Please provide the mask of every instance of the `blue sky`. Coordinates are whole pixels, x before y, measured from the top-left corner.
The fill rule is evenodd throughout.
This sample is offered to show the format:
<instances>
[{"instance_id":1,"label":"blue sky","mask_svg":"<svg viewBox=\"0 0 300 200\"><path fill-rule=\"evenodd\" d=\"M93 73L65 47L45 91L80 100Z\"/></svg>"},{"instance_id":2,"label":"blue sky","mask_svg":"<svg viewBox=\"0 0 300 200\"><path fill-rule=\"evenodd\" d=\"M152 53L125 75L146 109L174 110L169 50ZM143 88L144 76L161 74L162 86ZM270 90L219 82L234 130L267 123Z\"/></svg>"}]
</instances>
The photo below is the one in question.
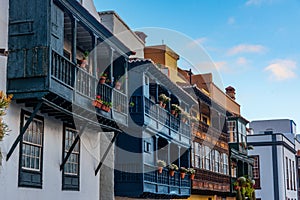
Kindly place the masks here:
<instances>
[{"instance_id":1,"label":"blue sky","mask_svg":"<svg viewBox=\"0 0 300 200\"><path fill-rule=\"evenodd\" d=\"M161 0L142 1L138 0L122 0L118 1L102 0L94 0L98 11L115 10L131 29L139 29L145 27L160 27L176 31L187 36L203 47L216 65L223 83L222 88L231 85L236 88L237 101L241 106L242 115L249 120L281 118L291 118L298 124L300 133L300 78L300 4L300 0L239 0L229 1L211 0L207 1L193 0L182 1L176 0L171 1ZM148 38L148 45L159 44L162 41L152 41ZM167 38L162 38L166 44L168 44ZM176 51L180 51L174 47L170 45Z\"/></svg>"}]
</instances>

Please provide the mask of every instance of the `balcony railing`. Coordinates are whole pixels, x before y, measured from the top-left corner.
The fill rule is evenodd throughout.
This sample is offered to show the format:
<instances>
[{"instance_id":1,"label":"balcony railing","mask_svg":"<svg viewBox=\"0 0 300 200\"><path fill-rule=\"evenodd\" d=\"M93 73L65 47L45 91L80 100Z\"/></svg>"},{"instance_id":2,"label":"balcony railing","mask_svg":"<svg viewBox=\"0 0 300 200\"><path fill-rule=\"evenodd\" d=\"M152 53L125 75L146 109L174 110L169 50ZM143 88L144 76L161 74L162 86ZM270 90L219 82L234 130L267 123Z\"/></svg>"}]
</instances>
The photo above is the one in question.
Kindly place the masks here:
<instances>
[{"instance_id":1,"label":"balcony railing","mask_svg":"<svg viewBox=\"0 0 300 200\"><path fill-rule=\"evenodd\" d=\"M190 138L190 125L186 123L181 122L179 119L170 114L170 112L163 108L157 104L156 104L151 100L145 97L144 96L145 110L145 115L150 118L153 123L151 124L156 128L169 135L175 134L179 134L183 140L183 138L187 138L186 139Z\"/></svg>"},{"instance_id":2,"label":"balcony railing","mask_svg":"<svg viewBox=\"0 0 300 200\"><path fill-rule=\"evenodd\" d=\"M110 86L106 84L99 84L99 80L88 72L79 67L54 51L52 53L51 78L68 88L74 92L75 91L77 95L74 95L71 101L76 103L78 95L87 99L89 104L84 107L89 108L96 96L96 95L100 95L102 100L108 102L112 102L112 107L115 114L115 119L117 120L121 118L127 122L128 108L128 99L126 95Z\"/></svg>"},{"instance_id":3,"label":"balcony railing","mask_svg":"<svg viewBox=\"0 0 300 200\"><path fill-rule=\"evenodd\" d=\"M186 192L190 189L190 184L191 184L189 176L187 174L183 180L180 176L180 173L176 171L174 175L175 176L171 176L170 177L169 172L167 169L163 169L162 173L160 175L158 172L157 167L148 165L144 165L144 172L145 170L144 177L144 181L147 183L154 184L163 186L167 186L173 188L173 190L177 191L179 195L187 195L185 194L181 194L180 192L185 190L183 189L187 189Z\"/></svg>"}]
</instances>

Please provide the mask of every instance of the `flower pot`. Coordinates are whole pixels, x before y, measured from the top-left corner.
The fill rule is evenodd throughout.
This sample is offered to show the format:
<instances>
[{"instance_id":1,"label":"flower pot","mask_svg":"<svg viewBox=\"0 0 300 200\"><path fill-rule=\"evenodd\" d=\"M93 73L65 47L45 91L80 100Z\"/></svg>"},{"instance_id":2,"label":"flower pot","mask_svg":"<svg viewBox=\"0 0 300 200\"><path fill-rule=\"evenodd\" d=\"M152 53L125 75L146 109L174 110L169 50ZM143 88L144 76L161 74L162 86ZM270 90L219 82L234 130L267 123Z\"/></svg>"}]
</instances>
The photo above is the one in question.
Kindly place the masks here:
<instances>
[{"instance_id":1,"label":"flower pot","mask_svg":"<svg viewBox=\"0 0 300 200\"><path fill-rule=\"evenodd\" d=\"M174 176L175 172L174 170L170 170L169 173L170 176Z\"/></svg>"},{"instance_id":2,"label":"flower pot","mask_svg":"<svg viewBox=\"0 0 300 200\"><path fill-rule=\"evenodd\" d=\"M175 110L171 110L171 114L175 116L176 112Z\"/></svg>"},{"instance_id":3,"label":"flower pot","mask_svg":"<svg viewBox=\"0 0 300 200\"><path fill-rule=\"evenodd\" d=\"M159 104L162 108L163 106L163 101L159 101Z\"/></svg>"},{"instance_id":4,"label":"flower pot","mask_svg":"<svg viewBox=\"0 0 300 200\"><path fill-rule=\"evenodd\" d=\"M158 173L161 174L163 170L163 167L158 167Z\"/></svg>"},{"instance_id":5,"label":"flower pot","mask_svg":"<svg viewBox=\"0 0 300 200\"><path fill-rule=\"evenodd\" d=\"M100 78L100 84L104 84L106 81L106 77L102 76Z\"/></svg>"},{"instance_id":6,"label":"flower pot","mask_svg":"<svg viewBox=\"0 0 300 200\"><path fill-rule=\"evenodd\" d=\"M100 108L102 107L102 103L96 100L95 99L92 103L93 106Z\"/></svg>"},{"instance_id":7,"label":"flower pot","mask_svg":"<svg viewBox=\"0 0 300 200\"><path fill-rule=\"evenodd\" d=\"M121 82L117 81L115 84L115 89L120 90L121 88L121 84L122 86Z\"/></svg>"},{"instance_id":8,"label":"flower pot","mask_svg":"<svg viewBox=\"0 0 300 200\"><path fill-rule=\"evenodd\" d=\"M186 173L182 172L180 174L181 179L184 179L185 178L185 174Z\"/></svg>"},{"instance_id":9,"label":"flower pot","mask_svg":"<svg viewBox=\"0 0 300 200\"><path fill-rule=\"evenodd\" d=\"M195 174L190 174L190 179L193 180L194 180Z\"/></svg>"},{"instance_id":10,"label":"flower pot","mask_svg":"<svg viewBox=\"0 0 300 200\"><path fill-rule=\"evenodd\" d=\"M81 60L81 62L80 67L84 69L86 69L86 66L88 63L86 59L85 59Z\"/></svg>"},{"instance_id":11,"label":"flower pot","mask_svg":"<svg viewBox=\"0 0 300 200\"><path fill-rule=\"evenodd\" d=\"M163 103L163 106L161 107L165 108L166 107L166 103Z\"/></svg>"},{"instance_id":12,"label":"flower pot","mask_svg":"<svg viewBox=\"0 0 300 200\"><path fill-rule=\"evenodd\" d=\"M106 106L107 105L102 105L101 109L106 112L109 112L110 111L110 107Z\"/></svg>"}]
</instances>

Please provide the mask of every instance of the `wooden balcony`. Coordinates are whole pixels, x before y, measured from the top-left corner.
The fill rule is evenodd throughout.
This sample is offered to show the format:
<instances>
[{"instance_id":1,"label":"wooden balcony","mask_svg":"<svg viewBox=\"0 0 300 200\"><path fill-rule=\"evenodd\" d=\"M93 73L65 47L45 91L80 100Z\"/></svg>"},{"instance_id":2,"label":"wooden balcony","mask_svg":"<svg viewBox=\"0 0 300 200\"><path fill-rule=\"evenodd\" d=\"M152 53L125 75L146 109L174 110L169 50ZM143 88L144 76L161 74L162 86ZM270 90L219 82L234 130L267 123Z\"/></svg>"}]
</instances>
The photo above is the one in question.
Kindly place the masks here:
<instances>
[{"instance_id":1,"label":"wooden balcony","mask_svg":"<svg viewBox=\"0 0 300 200\"><path fill-rule=\"evenodd\" d=\"M23 49L13 53L24 61L24 68L16 69L8 69L8 93L13 94L18 103L26 103L26 105L34 107L35 102L42 101L41 113L46 113L71 124L75 117L95 124L99 122L107 127L117 128L120 126L127 126L128 104L127 95L107 84L99 84L99 80L64 57L48 47L37 47L33 49ZM92 104L96 97L96 95L100 95L102 100L113 103L110 111L106 112L99 108L95 108Z\"/></svg>"},{"instance_id":2,"label":"wooden balcony","mask_svg":"<svg viewBox=\"0 0 300 200\"><path fill-rule=\"evenodd\" d=\"M132 101L136 104L130 110L131 116L135 122L146 125L147 127L159 132L159 133L176 140L189 145L190 136L191 132L190 125L181 121L180 119L170 114L170 112L160 106L151 100L145 97L132 97Z\"/></svg>"},{"instance_id":3,"label":"wooden balcony","mask_svg":"<svg viewBox=\"0 0 300 200\"><path fill-rule=\"evenodd\" d=\"M202 190L216 192L229 193L230 191L230 177L226 175L212 172L210 171L199 169L197 169L196 172L195 179L192 186L193 190Z\"/></svg>"},{"instance_id":4,"label":"wooden balcony","mask_svg":"<svg viewBox=\"0 0 300 200\"><path fill-rule=\"evenodd\" d=\"M179 172L175 172L174 176L170 176L168 169L163 169L163 173L159 174L156 166L144 164L143 168L144 174L127 173L133 169L123 169L122 172L118 171L117 179L116 181L117 195L122 196L141 198L167 199L174 198L186 198L190 196L191 192L191 182L188 174L184 179L181 178ZM133 167L132 165L129 167Z\"/></svg>"}]
</instances>

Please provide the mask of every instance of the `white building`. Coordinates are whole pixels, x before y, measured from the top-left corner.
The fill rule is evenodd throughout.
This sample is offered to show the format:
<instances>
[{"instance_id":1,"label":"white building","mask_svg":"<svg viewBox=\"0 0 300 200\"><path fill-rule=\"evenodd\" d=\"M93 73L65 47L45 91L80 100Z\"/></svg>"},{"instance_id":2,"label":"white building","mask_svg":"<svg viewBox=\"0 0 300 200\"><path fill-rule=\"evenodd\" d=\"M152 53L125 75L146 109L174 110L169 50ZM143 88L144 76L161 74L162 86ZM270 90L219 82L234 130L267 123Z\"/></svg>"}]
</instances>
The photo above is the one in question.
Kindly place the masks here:
<instances>
[{"instance_id":1,"label":"white building","mask_svg":"<svg viewBox=\"0 0 300 200\"><path fill-rule=\"evenodd\" d=\"M256 121L250 122L250 128L253 132L253 134L247 136L247 144L253 146L253 150L249 150L249 155L253 156L255 162L254 164L253 175L256 182L256 198L259 199L290 200L297 200L297 183L295 149L295 138L296 124L291 120L264 120L260 121Z\"/></svg>"},{"instance_id":2,"label":"white building","mask_svg":"<svg viewBox=\"0 0 300 200\"><path fill-rule=\"evenodd\" d=\"M15 149L13 146L26 122L34 112L33 107L26 105L31 103L30 100L23 103L17 102L13 100L9 108L5 120L11 130L0 143L0 148L2 155L0 159L0 200L7 200L9 199L14 200L37 199L50 200L54 199L59 200L72 200L76 199L81 200L85 199L94 200L105 199L109 200L114 198L113 179L113 171L105 166L113 165L113 154L109 152L109 159L106 159L104 167L95 176L95 171L109 143L109 132L107 137L98 131L89 127L85 128L82 135L73 150L62 169L61 167L66 155L82 126L75 127L70 125L50 114L38 110L32 121L19 142L17 142ZM0 49L8 50L8 32L9 4L13 1L7 0L1 0L0 13L0 28L1 32L0 41ZM7 56L0 55L0 90L6 91L7 85ZM98 20L100 19L92 0L83 0L79 2ZM36 21L32 21L22 27L18 30L35 27ZM49 3L53 12L58 10L57 6L50 0ZM20 5L19 9L25 12L26 8ZM16 22L12 21L10 23L26 23L21 21ZM32 12L28 17L35 16ZM37 9L37 5L31 7ZM106 143L101 147L100 143ZM12 150L10 156L8 156L10 150ZM26 4L30 2L23 2Z\"/></svg>"}]
</instances>

